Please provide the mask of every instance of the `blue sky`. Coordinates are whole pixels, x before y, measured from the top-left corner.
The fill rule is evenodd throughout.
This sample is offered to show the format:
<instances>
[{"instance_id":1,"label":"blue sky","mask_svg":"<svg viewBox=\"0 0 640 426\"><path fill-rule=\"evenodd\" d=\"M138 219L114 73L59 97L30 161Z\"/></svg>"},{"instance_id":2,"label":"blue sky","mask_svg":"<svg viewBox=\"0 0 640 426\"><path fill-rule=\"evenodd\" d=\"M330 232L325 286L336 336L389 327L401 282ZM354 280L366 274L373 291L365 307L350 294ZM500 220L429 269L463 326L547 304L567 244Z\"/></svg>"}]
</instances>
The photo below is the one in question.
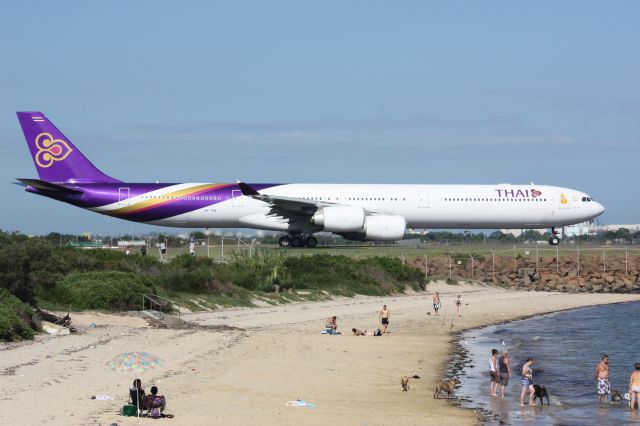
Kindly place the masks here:
<instances>
[{"instance_id":1,"label":"blue sky","mask_svg":"<svg viewBox=\"0 0 640 426\"><path fill-rule=\"evenodd\" d=\"M3 201L0 228L31 233L62 232L125 233L152 228L97 215L26 193L10 183L17 177L35 177L36 173L14 113L19 110L43 111L101 170L126 181L214 181L408 183L534 183L566 186L588 192L609 209L600 219L608 223L639 223L640 201L632 187L637 182L640 151L640 58L638 54L640 2L541 1L528 3L508 1L399 1L251 2L73 1L57 2L33 1L4 3L0 15L0 191Z\"/></svg>"}]
</instances>

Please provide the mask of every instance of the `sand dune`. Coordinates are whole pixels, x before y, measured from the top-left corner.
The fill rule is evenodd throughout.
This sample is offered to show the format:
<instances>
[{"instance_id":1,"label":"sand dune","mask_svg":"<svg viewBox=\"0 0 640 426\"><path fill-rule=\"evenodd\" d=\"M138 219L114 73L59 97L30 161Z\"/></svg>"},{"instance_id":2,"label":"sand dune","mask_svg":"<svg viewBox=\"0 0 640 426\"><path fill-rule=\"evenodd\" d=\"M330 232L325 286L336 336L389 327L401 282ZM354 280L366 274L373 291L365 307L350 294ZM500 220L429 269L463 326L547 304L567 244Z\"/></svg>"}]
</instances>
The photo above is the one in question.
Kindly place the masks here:
<instances>
[{"instance_id":1,"label":"sand dune","mask_svg":"<svg viewBox=\"0 0 640 426\"><path fill-rule=\"evenodd\" d=\"M356 425L477 424L476 414L432 397L434 380L440 379L450 355L452 332L541 313L595 304L640 300L640 295L574 294L508 291L485 286L431 284L428 293L380 298L369 297L191 314L186 319L202 325L230 325L245 329L220 332L206 329L174 330L148 328L143 320L121 316L83 313L72 315L75 324L84 327L96 322L97 327L84 329L83 334L57 337L40 336L33 342L0 346L0 423L22 425L147 424L153 420L121 417L117 411L126 401L133 375L113 372L104 364L118 353L135 350L149 352L166 360L165 368L141 374L144 386L157 385L168 400L168 411L176 417L157 422L179 425L219 424L230 425ZM337 314L340 329L377 327L377 314L384 302L392 309L391 334L381 337L328 336L319 334L325 318ZM440 318L425 315L431 308L431 293L437 289L444 295ZM418 374L422 378L414 381L410 392L401 392L400 376ZM454 294L463 294L464 307L461 318L452 316ZM316 408L286 406L287 402L298 398L317 404ZM92 401L91 395L108 394L114 401Z\"/></svg>"}]
</instances>

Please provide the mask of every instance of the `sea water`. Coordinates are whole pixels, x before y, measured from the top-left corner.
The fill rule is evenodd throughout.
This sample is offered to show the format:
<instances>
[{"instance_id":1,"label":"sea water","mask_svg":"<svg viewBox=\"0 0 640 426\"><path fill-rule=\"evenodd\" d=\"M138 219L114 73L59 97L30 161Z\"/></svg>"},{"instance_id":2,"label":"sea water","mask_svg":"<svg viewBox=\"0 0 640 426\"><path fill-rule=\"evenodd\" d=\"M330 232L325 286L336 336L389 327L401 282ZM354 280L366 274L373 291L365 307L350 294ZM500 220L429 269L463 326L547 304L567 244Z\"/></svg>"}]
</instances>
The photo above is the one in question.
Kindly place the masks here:
<instances>
[{"instance_id":1,"label":"sea water","mask_svg":"<svg viewBox=\"0 0 640 426\"><path fill-rule=\"evenodd\" d=\"M457 391L457 395L463 406L482 410L486 414L487 424L566 425L599 425L640 424L640 415L630 413L628 401L617 403L596 403L596 381L594 377L595 368L604 353L609 355L610 376L612 389L617 389L624 395L628 390L629 376L633 370L635 362L640 362L640 302L580 308L465 332L459 336L459 350L453 360L450 374L458 374L462 383ZM550 395L551 405L521 407L519 403L521 371L522 366L527 357L533 357L534 384L545 385ZM505 399L490 396L489 359L493 348L508 351L513 374L507 387ZM529 401L526 393L525 404Z\"/></svg>"}]
</instances>

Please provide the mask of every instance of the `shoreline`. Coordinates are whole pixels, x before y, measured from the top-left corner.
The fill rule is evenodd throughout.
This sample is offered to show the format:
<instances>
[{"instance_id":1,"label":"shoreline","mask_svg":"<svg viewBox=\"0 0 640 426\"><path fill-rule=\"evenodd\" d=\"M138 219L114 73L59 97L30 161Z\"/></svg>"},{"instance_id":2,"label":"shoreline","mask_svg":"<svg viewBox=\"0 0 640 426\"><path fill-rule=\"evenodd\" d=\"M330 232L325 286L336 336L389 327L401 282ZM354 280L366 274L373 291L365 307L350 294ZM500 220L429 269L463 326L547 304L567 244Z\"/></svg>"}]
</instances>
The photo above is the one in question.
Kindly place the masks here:
<instances>
[{"instance_id":1,"label":"shoreline","mask_svg":"<svg viewBox=\"0 0 640 426\"><path fill-rule=\"evenodd\" d=\"M163 421L176 425L220 423L234 425L271 424L288 425L355 424L360 425L408 424L469 425L483 421L477 411L433 398L434 383L447 375L451 358L456 352L460 333L478 328L591 305L640 301L640 295L610 294L577 294L511 291L485 285L430 283L426 292L382 297L362 296L315 302L301 302L258 308L244 308L189 314L184 318L202 326L227 325L245 329L220 331L203 328L180 330L150 328L141 319L94 313L72 313L74 323L81 325L95 322L99 327L86 329L84 334L57 337L41 336L34 342L0 349L0 371L9 372L3 378L4 386L0 393L0 421L12 424L104 424L137 425L149 420L122 417L116 412L124 403L131 380L127 374L117 374L105 368L103 364L118 353L134 350L147 351L166 360L166 368L142 374L143 385L156 384L167 397L167 412L177 416ZM391 309L390 334L381 337L325 336L320 333L324 319L337 314L340 329L375 328L382 303ZM425 314L432 311L431 294L440 290L443 306L438 317ZM401 392L400 376L417 374L422 378L412 381L410 392ZM450 317L454 311L453 301L456 294L461 294L464 302L462 317ZM286 402L300 398L318 404L316 408L287 407ZM42 410L29 410L35 399L45 398L56 393L56 402L45 402ZM110 394L114 401L96 401L89 398L97 394ZM444 327L445 304L450 304ZM12 412L21 413L20 419L10 417Z\"/></svg>"}]
</instances>

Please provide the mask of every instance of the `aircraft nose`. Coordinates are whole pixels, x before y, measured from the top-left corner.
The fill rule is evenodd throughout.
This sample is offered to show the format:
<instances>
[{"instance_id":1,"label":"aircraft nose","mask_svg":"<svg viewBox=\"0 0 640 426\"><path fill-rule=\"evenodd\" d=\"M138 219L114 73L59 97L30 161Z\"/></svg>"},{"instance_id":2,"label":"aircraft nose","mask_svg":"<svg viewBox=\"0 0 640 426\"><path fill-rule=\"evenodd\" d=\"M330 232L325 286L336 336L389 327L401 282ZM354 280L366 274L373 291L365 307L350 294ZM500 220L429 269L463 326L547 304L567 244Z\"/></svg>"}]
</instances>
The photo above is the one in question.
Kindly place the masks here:
<instances>
[{"instance_id":1,"label":"aircraft nose","mask_svg":"<svg viewBox=\"0 0 640 426\"><path fill-rule=\"evenodd\" d=\"M606 210L604 206L601 204L597 202L594 202L594 206L596 214L596 215L600 215L601 214Z\"/></svg>"}]
</instances>

